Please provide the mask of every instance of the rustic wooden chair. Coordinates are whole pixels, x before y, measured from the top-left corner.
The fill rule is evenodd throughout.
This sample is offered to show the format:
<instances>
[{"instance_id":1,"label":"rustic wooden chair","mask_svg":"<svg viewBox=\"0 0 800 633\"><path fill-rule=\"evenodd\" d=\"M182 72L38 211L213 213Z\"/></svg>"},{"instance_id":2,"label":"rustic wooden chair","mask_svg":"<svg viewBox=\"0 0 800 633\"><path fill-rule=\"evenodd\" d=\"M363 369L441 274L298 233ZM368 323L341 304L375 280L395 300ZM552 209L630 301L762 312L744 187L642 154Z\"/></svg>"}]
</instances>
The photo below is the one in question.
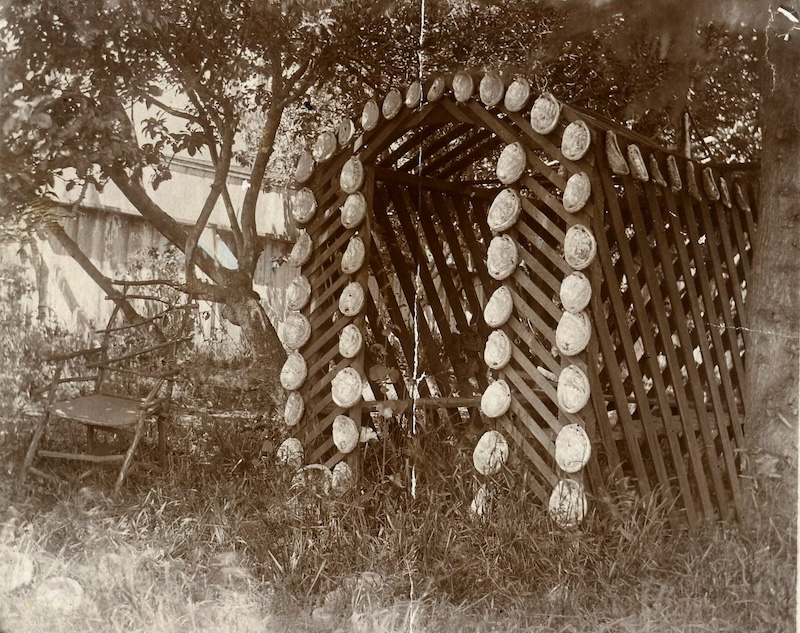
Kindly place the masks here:
<instances>
[{"instance_id":1,"label":"rustic wooden chair","mask_svg":"<svg viewBox=\"0 0 800 633\"><path fill-rule=\"evenodd\" d=\"M100 465L121 464L113 492L119 492L133 463L135 453L150 422L155 422L160 469L167 469L165 423L169 415L175 380L179 372L178 361L179 348L191 341L196 305L190 300L173 301L160 295L133 294L129 290L141 286L144 282L116 282L122 284L125 301L134 303L155 314L130 322L125 321L120 302L116 301L107 325L96 333L102 344L73 352L51 356L48 360L55 365L52 381L36 392L47 394L43 413L38 422L21 469L20 482L24 483L29 472L51 479L52 475L34 466L37 457L90 463L90 468L80 476L86 476ZM77 423L85 427L87 439L79 451L49 450L40 447L48 425L55 421ZM114 435L128 449L108 455L110 443L97 443L97 432Z\"/></svg>"}]
</instances>

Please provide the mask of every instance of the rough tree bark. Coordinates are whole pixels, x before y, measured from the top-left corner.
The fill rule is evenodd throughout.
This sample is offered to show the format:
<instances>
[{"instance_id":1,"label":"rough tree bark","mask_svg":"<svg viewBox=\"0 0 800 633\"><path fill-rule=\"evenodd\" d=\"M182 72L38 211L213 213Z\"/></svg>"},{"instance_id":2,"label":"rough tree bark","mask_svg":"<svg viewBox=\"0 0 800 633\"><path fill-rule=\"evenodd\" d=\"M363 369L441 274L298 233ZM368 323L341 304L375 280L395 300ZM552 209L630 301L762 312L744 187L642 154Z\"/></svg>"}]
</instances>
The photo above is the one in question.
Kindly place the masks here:
<instances>
[{"instance_id":1,"label":"rough tree bark","mask_svg":"<svg viewBox=\"0 0 800 633\"><path fill-rule=\"evenodd\" d=\"M798 408L798 353L800 346L798 273L800 230L800 52L800 31L787 19L774 12L768 28L767 67L768 74L762 104L763 142L758 230L755 241L752 287L747 290L747 430L750 474L756 490L762 494L752 495L758 504L767 503L767 514L784 529L793 531L796 520Z\"/></svg>"}]
</instances>

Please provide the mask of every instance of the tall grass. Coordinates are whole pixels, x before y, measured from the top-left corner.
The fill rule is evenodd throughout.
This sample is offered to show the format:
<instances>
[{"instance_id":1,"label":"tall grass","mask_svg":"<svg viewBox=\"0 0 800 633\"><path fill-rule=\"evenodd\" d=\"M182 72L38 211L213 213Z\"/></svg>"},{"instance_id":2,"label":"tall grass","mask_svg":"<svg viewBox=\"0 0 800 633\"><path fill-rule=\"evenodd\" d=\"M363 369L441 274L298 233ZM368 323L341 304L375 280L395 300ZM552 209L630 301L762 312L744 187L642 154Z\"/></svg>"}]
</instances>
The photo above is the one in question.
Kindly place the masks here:
<instances>
[{"instance_id":1,"label":"tall grass","mask_svg":"<svg viewBox=\"0 0 800 633\"><path fill-rule=\"evenodd\" d=\"M258 457L264 434L248 420L222 422L208 418L174 429L172 467L165 475L135 470L119 499L106 496L113 482L111 471L63 484L32 482L18 490L12 479L31 430L28 420L4 421L10 431L1 451L8 468L0 485L0 550L22 552L36 561L36 573L32 583L0 596L0 631L377 631L785 631L795 629L796 541L793 535L780 534L766 521L752 527L710 525L694 534L671 534L663 507L642 504L625 495L609 501L610 508L599 505L578 529L559 530L510 478L499 477L492 485L492 508L487 520L477 520L469 513L472 485L468 478L423 472L415 498L387 480L363 479L354 495L342 499L307 497L299 504L290 486L291 473L282 472L268 456ZM83 585L87 600L76 612L54 614L36 600L38 584L53 576L69 576Z\"/></svg>"}]
</instances>

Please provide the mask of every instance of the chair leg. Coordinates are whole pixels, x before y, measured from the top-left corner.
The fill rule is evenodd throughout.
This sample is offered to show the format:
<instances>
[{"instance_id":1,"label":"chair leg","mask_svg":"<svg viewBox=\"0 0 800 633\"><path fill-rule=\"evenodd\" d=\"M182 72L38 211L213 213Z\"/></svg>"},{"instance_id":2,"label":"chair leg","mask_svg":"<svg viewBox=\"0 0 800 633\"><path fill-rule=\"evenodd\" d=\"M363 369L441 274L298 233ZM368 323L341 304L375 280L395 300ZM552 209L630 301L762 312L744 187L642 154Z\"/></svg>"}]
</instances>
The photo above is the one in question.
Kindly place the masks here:
<instances>
[{"instance_id":1,"label":"chair leg","mask_svg":"<svg viewBox=\"0 0 800 633\"><path fill-rule=\"evenodd\" d=\"M19 478L20 485L24 484L29 470L35 458L40 441L50 417L50 412L46 411L36 426L32 440L25 457Z\"/></svg>"},{"instance_id":2,"label":"chair leg","mask_svg":"<svg viewBox=\"0 0 800 633\"><path fill-rule=\"evenodd\" d=\"M87 453L93 454L95 450L95 429L93 426L86 424L87 449Z\"/></svg>"},{"instance_id":3,"label":"chair leg","mask_svg":"<svg viewBox=\"0 0 800 633\"><path fill-rule=\"evenodd\" d=\"M142 437L145 424L145 419L142 415L137 424L135 434L132 442L126 454L114 488L114 495L118 494L125 480L127 473L131 466L134 454Z\"/></svg>"}]
</instances>

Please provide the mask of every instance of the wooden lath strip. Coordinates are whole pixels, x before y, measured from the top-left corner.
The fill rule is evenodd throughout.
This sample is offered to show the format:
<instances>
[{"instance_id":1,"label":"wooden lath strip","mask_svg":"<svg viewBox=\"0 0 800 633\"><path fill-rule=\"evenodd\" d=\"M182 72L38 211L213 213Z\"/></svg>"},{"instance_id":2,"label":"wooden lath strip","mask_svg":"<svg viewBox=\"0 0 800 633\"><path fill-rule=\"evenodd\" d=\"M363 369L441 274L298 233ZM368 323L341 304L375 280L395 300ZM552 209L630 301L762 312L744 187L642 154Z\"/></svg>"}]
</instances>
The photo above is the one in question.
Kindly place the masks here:
<instances>
[{"instance_id":1,"label":"wooden lath strip","mask_svg":"<svg viewBox=\"0 0 800 633\"><path fill-rule=\"evenodd\" d=\"M536 355L542 363L544 368L556 375L560 372L561 366L553 357L549 350L544 347L536 338L533 333L526 328L521 322L512 316L508 322L508 326L513 332L517 336L526 343L530 351Z\"/></svg>"},{"instance_id":2,"label":"wooden lath strip","mask_svg":"<svg viewBox=\"0 0 800 633\"><path fill-rule=\"evenodd\" d=\"M312 321L312 328L320 326L325 320L331 317L333 313L330 309L332 305L334 311L339 307L336 301L331 302L329 301L335 293L344 287L349 280L347 276L343 275L331 275L329 278L333 280L320 296L312 298L312 307L309 316L314 318ZM321 310L324 311L321 319L319 316ZM338 263L334 266L338 269ZM312 332L316 331L312 329Z\"/></svg>"},{"instance_id":3,"label":"wooden lath strip","mask_svg":"<svg viewBox=\"0 0 800 633\"><path fill-rule=\"evenodd\" d=\"M486 249L491 238L488 227L484 221L485 230L489 237L485 242L486 246L482 246L474 232L473 223L477 224L479 230L483 236L483 230L480 219L473 220L469 210L469 201L462 197L455 197L451 199L469 250L473 255L473 262L486 294L487 299L500 284L490 276L484 259Z\"/></svg>"},{"instance_id":4,"label":"wooden lath strip","mask_svg":"<svg viewBox=\"0 0 800 633\"><path fill-rule=\"evenodd\" d=\"M727 428L727 414L723 407L713 370L713 362L706 335L705 328L696 290L693 283L686 283L686 294L695 326L696 338L705 362L706 383L717 423L718 436L722 447L730 486L736 512L742 518L743 503L734 453ZM676 321L678 336L686 355L686 370L690 387L701 393L695 395L695 403L699 422L705 415L706 409L705 399L700 388L701 382L698 370L693 360L693 352L695 343L688 330L684 312ZM668 237L653 183L647 183L645 189L648 199L648 207L653 218L657 246L663 259L670 251L669 247L670 241ZM675 268L686 274L690 265L682 240L676 247L679 261ZM665 266L664 271L668 286L671 288L673 304L678 293L677 280L674 269ZM701 422L701 431L704 431L705 451L714 451L714 441Z\"/></svg>"},{"instance_id":5,"label":"wooden lath strip","mask_svg":"<svg viewBox=\"0 0 800 633\"><path fill-rule=\"evenodd\" d=\"M432 131L438 130L440 126L428 123L427 125L422 125L415 129L410 131L409 136L397 148L388 150L387 154L381 157L376 161L376 165L382 167L390 167L414 148L422 149L424 142L430 139Z\"/></svg>"},{"instance_id":6,"label":"wooden lath strip","mask_svg":"<svg viewBox=\"0 0 800 633\"><path fill-rule=\"evenodd\" d=\"M399 282L408 307L414 307L417 301L415 285L411 275L416 267L407 263L396 242L389 240L385 245L395 272ZM426 352L425 357L429 365L438 376L445 370L432 352L436 348L435 341L426 319L422 318L417 321L415 335L420 337ZM390 234L394 233L392 226L387 213L388 199L383 197L383 190L379 187L376 191L376 202L373 211L377 224Z\"/></svg>"},{"instance_id":7,"label":"wooden lath strip","mask_svg":"<svg viewBox=\"0 0 800 633\"><path fill-rule=\"evenodd\" d=\"M432 137L430 142L422 146L421 150L424 158L426 156L431 157L462 135L466 135L475 127L470 123L459 123L439 138ZM409 172L415 169L419 166L419 160L413 158L397 166L396 172Z\"/></svg>"},{"instance_id":8,"label":"wooden lath strip","mask_svg":"<svg viewBox=\"0 0 800 633\"><path fill-rule=\"evenodd\" d=\"M551 345L555 345L555 332L548 324L544 322L540 316L533 311L524 299L515 288L509 288L512 296L514 307L518 315L527 319L534 325L538 333L544 336ZM524 273L517 271L514 275L515 280L524 276Z\"/></svg>"},{"instance_id":9,"label":"wooden lath strip","mask_svg":"<svg viewBox=\"0 0 800 633\"><path fill-rule=\"evenodd\" d=\"M355 233L354 229L345 230L321 253L306 267L303 267L303 271L311 283L312 292L318 290L322 284L338 271L339 269L343 248L350 239ZM323 268L324 264L330 262L326 268Z\"/></svg>"},{"instance_id":10,"label":"wooden lath strip","mask_svg":"<svg viewBox=\"0 0 800 633\"><path fill-rule=\"evenodd\" d=\"M450 164L436 171L436 176L443 179L449 179L460 173L473 164L479 159L485 157L502 145L501 141L489 133L484 140L472 146L457 159ZM500 185L500 181L496 180L497 184Z\"/></svg>"},{"instance_id":11,"label":"wooden lath strip","mask_svg":"<svg viewBox=\"0 0 800 633\"><path fill-rule=\"evenodd\" d=\"M602 268L615 321L620 325L617 331L624 354L630 377L630 386L638 403L641 423L635 424L628 408L627 391L620 394L620 387L625 388L612 371L608 372L614 393L616 409L624 430L628 452L633 456L635 468L641 468L638 441L635 437L637 431L643 428L649 451L659 485L668 503L668 507L675 508L675 499L674 490L668 474L655 428L655 422L649 406L645 406L647 398L638 361L634 351L634 342L630 330L621 325L627 323L627 310L619 286L619 279L613 266L610 247L606 235L604 217L597 214L594 221L596 229L594 233L597 242L598 258ZM616 194L609 173L598 171L606 198L606 204L610 206L608 199L616 199ZM690 524L694 525L697 520L692 497L684 495ZM615 356L609 357L604 354L606 366L617 361ZM595 327L608 322L604 318L596 320ZM604 338L600 338L602 346L606 349L609 341ZM676 524L680 523L671 510L671 521ZM597 155L596 164L601 165L604 157ZM648 478L645 473L637 472L637 478ZM619 214L617 204L614 213Z\"/></svg>"},{"instance_id":12,"label":"wooden lath strip","mask_svg":"<svg viewBox=\"0 0 800 633\"><path fill-rule=\"evenodd\" d=\"M572 273L571 267L567 264L563 257L529 226L524 217L516 226L521 234L535 247L541 252L545 254L550 262L565 275ZM531 215L531 220L537 223L537 226L548 229L540 224ZM543 219L549 224L549 220ZM536 210L538 215L542 214ZM560 243L563 243L563 236L562 239ZM529 206L533 206L528 203Z\"/></svg>"},{"instance_id":13,"label":"wooden lath strip","mask_svg":"<svg viewBox=\"0 0 800 633\"><path fill-rule=\"evenodd\" d=\"M557 434L563 426L558 419L558 414L552 412L539 394L535 393L522 376L510 363L501 371L502 375L508 377L519 392L544 420L553 432ZM534 379L549 400L554 401L555 395L555 389L549 384L545 390L538 379L542 376L530 362L524 352L515 346L512 346L512 359L526 375ZM552 451L551 440L545 440L546 435L542 434L536 437L550 453Z\"/></svg>"},{"instance_id":14,"label":"wooden lath strip","mask_svg":"<svg viewBox=\"0 0 800 633\"><path fill-rule=\"evenodd\" d=\"M517 247L521 259L531 272L536 274L541 281L555 293L559 294L561 283L530 251L518 242ZM550 304L554 318L557 320L560 316L559 311L552 305L552 299L548 298L538 286L534 280L529 280L536 288L537 297L542 297L539 302ZM520 225L519 232L524 234L525 229ZM564 272L568 274L568 271L561 271ZM550 312L550 308L546 308Z\"/></svg>"},{"instance_id":15,"label":"wooden lath strip","mask_svg":"<svg viewBox=\"0 0 800 633\"><path fill-rule=\"evenodd\" d=\"M476 128L462 141L442 155L432 159L425 160L419 165L417 171L420 176L435 177L444 180L439 171L448 166L474 148L480 148L487 142L491 140L492 136L491 132L480 128Z\"/></svg>"},{"instance_id":16,"label":"wooden lath strip","mask_svg":"<svg viewBox=\"0 0 800 633\"><path fill-rule=\"evenodd\" d=\"M642 289L635 274L627 278L632 291L631 295L639 322L648 325L639 329L646 357L649 361L650 372L662 411L670 410L670 405L660 373L656 357L657 353L653 336L649 326L649 318L642 300ZM666 434L685 507L689 524L693 526L698 524L698 516L676 428L665 419ZM610 213L616 235L625 235L625 227L610 172L604 161L598 160L598 164ZM621 238L618 242L621 257L626 270L635 270L632 254L627 240ZM634 388L641 391L636 394L641 413L645 414L647 397L640 376L634 378ZM705 514L711 517L712 511L708 490L700 486L702 508ZM630 354L634 354L633 341L625 335L627 331L624 327L620 327L623 345L630 346ZM654 455L660 454L660 447L657 440L651 445ZM629 370L632 370L632 363L629 356ZM614 279L613 275L608 278L609 282ZM613 287L613 283L608 284Z\"/></svg>"},{"instance_id":17,"label":"wooden lath strip","mask_svg":"<svg viewBox=\"0 0 800 633\"><path fill-rule=\"evenodd\" d=\"M496 192L492 190L455 182L451 182L380 168L375 168L376 180L380 182L445 193L464 196L493 199Z\"/></svg>"},{"instance_id":18,"label":"wooden lath strip","mask_svg":"<svg viewBox=\"0 0 800 633\"><path fill-rule=\"evenodd\" d=\"M694 397L694 413L697 417L705 446L705 453L720 515L725 521L730 514L725 486L722 480L711 430L706 419L706 412L703 392L691 353L691 342L688 336L682 338L683 351L688 354L688 360L681 363L670 336L673 331L663 310L653 310L662 342L661 351L666 357L668 370L684 432L685 443L688 450L705 515L709 517L713 516L713 504L702 456L696 442L696 436L691 426L692 408L685 392L680 367L685 364L689 373L689 381ZM634 240L638 241L642 264L652 300L658 305L663 306L665 302L649 242L649 234L642 215L637 188L630 176L622 176L622 180L634 226ZM677 290L677 281L670 265L663 273L671 275L666 284ZM665 380L660 370L654 379L656 391ZM677 318L679 336L684 332L682 318ZM672 417L671 409L662 407L662 415ZM680 305L680 297L674 297L675 302ZM665 426L670 423L665 418Z\"/></svg>"},{"instance_id":19,"label":"wooden lath strip","mask_svg":"<svg viewBox=\"0 0 800 633\"><path fill-rule=\"evenodd\" d=\"M529 445L525 438L508 417L509 416L505 415L499 418L498 422L501 427L522 450L522 451L534 465L537 459L542 461L535 449ZM528 484L535 495L543 504L547 504L550 496L536 480L529 479ZM515 408L513 398L512 401L512 411L518 414L519 410L525 411L518 404ZM556 485L554 481L552 485ZM543 470L539 469L540 473Z\"/></svg>"},{"instance_id":20,"label":"wooden lath strip","mask_svg":"<svg viewBox=\"0 0 800 633\"><path fill-rule=\"evenodd\" d=\"M439 193L429 193L431 202L430 206L438 219L439 223L461 279L464 293L473 315L473 322L477 325L484 324L482 313L482 307L471 281L474 273L470 272L462 250L462 246L458 238L457 222L453 222L455 212L450 197ZM477 255L473 253L473 260Z\"/></svg>"},{"instance_id":21,"label":"wooden lath strip","mask_svg":"<svg viewBox=\"0 0 800 633\"><path fill-rule=\"evenodd\" d=\"M709 328L724 326L726 335L721 339L723 343L718 350L718 360L720 373L728 368L722 351L728 351L732 357L734 371L730 374L740 395L744 392L745 376L743 363L738 351L738 333L735 323L731 317L729 309L730 304L725 281L722 277L722 271L716 246L716 241L708 233L709 226L708 219L704 217L703 222L706 235L706 245L711 261L717 296L719 300L719 312L715 306L715 297L704 266L698 266L697 270L702 280L705 276L708 293L704 292L707 319L714 315L716 323L708 321ZM687 216L687 227L693 246L698 250L700 244L698 232L699 223L694 213L694 201L687 196L681 196ZM706 216L707 206L705 212L700 212L701 217ZM728 340L728 346L724 345L724 340Z\"/></svg>"},{"instance_id":22,"label":"wooden lath strip","mask_svg":"<svg viewBox=\"0 0 800 633\"><path fill-rule=\"evenodd\" d=\"M715 356L715 362L719 368L720 376L726 396L728 412L731 417L737 443L740 447L744 446L742 423L738 414L737 389L732 372L728 368L725 360L723 339L718 326L719 318L716 314L710 283L707 272L704 266L697 266L695 284L699 282L700 288L700 297L704 298L704 318L699 321L705 330L710 334L712 342L710 353ZM700 250L696 226L692 217L688 217L686 227L692 235L690 246L695 253ZM669 206L676 206L676 200L671 191L664 191ZM676 237L680 250L687 250L682 234ZM692 203L681 195L681 201L686 205ZM673 230L678 231L677 225L673 225ZM687 251L687 260L689 256Z\"/></svg>"}]
</instances>

